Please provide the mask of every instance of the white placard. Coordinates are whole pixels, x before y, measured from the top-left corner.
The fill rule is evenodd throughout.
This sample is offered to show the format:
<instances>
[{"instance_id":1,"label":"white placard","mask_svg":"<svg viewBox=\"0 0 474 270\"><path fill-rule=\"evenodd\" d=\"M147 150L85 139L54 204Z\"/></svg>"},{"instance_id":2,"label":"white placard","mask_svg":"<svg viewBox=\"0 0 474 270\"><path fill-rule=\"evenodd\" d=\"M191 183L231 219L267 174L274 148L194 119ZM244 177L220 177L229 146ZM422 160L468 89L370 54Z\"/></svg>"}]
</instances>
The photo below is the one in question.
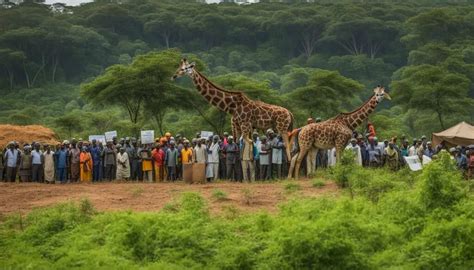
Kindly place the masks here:
<instances>
[{"instance_id":1,"label":"white placard","mask_svg":"<svg viewBox=\"0 0 474 270\"><path fill-rule=\"evenodd\" d=\"M425 155L423 155L423 157L422 164L425 165L429 164L432 160L431 158Z\"/></svg>"},{"instance_id":2,"label":"white placard","mask_svg":"<svg viewBox=\"0 0 474 270\"><path fill-rule=\"evenodd\" d=\"M213 132L209 131L201 131L201 138L208 139L209 137L214 135Z\"/></svg>"},{"instance_id":3,"label":"white placard","mask_svg":"<svg viewBox=\"0 0 474 270\"><path fill-rule=\"evenodd\" d=\"M107 138L103 135L89 135L89 142L93 142L91 141L95 139L97 143L101 142L102 143L106 143L106 139L104 138Z\"/></svg>"},{"instance_id":4,"label":"white placard","mask_svg":"<svg viewBox=\"0 0 474 270\"><path fill-rule=\"evenodd\" d=\"M154 143L154 130L144 130L146 131L141 131L141 143L144 144L149 144Z\"/></svg>"},{"instance_id":5,"label":"white placard","mask_svg":"<svg viewBox=\"0 0 474 270\"><path fill-rule=\"evenodd\" d=\"M114 137L117 138L117 131L107 131L109 132L105 132L105 136L106 142L112 142Z\"/></svg>"},{"instance_id":6,"label":"white placard","mask_svg":"<svg viewBox=\"0 0 474 270\"><path fill-rule=\"evenodd\" d=\"M414 171L422 170L422 164L418 156L411 156L407 157L404 157L405 160L411 170Z\"/></svg>"}]
</instances>

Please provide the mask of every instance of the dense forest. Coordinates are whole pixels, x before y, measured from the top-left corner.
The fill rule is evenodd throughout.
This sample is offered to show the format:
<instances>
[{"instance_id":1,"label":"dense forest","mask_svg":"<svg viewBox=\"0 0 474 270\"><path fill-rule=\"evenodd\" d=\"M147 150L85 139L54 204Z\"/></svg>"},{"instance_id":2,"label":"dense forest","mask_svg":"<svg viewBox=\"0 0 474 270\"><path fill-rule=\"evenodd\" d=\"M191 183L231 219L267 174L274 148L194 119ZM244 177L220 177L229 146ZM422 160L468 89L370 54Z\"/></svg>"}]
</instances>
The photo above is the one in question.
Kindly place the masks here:
<instances>
[{"instance_id":1,"label":"dense forest","mask_svg":"<svg viewBox=\"0 0 474 270\"><path fill-rule=\"evenodd\" d=\"M349 2L344 1L307 3L263 3L248 5L225 3L208 5L191 1L137 0L114 3L101 1L68 8L65 12L53 12L47 5L28 3L0 11L0 123L27 124L39 123L53 128L61 137L82 136L116 130L123 135L136 134L141 129L155 129L159 134L169 130L189 135L200 130L224 131L230 129L228 116L211 107L199 96L187 77L174 82L169 80L183 56L197 62L198 68L212 80L226 88L245 91L250 97L287 107L295 114L298 127L310 116L326 119L342 111L350 111L370 96L374 85L383 84L393 97L393 101L385 101L371 118L382 137L405 134L414 137L440 130L460 121L474 122L474 6L468 3L406 1L393 3L377 1Z\"/></svg>"}]
</instances>

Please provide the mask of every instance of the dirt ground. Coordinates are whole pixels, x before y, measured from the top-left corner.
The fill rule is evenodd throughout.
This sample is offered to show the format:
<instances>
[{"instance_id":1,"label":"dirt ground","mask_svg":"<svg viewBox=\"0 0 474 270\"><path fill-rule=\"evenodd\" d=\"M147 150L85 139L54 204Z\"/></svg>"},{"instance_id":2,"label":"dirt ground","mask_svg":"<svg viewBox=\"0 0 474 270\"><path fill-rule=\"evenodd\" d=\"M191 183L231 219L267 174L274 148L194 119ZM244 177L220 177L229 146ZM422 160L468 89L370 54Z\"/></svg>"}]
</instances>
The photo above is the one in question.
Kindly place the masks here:
<instances>
[{"instance_id":1,"label":"dirt ground","mask_svg":"<svg viewBox=\"0 0 474 270\"><path fill-rule=\"evenodd\" d=\"M236 183L222 182L200 185L192 185L181 183L108 183L91 184L81 183L74 184L52 185L29 183L0 183L0 217L18 213L27 213L35 208L50 206L58 203L72 201L76 202L85 198L89 199L97 210L104 211L130 210L137 211L157 211L167 204L179 198L183 192L198 192L206 199L212 214L219 214L226 209L233 209L243 213L264 210L270 212L276 212L279 204L295 197L335 196L339 193L336 184L328 181L324 187L313 187L310 180L301 180L297 181L290 181L263 183ZM216 195L216 193L221 193L220 198Z\"/></svg>"}]
</instances>

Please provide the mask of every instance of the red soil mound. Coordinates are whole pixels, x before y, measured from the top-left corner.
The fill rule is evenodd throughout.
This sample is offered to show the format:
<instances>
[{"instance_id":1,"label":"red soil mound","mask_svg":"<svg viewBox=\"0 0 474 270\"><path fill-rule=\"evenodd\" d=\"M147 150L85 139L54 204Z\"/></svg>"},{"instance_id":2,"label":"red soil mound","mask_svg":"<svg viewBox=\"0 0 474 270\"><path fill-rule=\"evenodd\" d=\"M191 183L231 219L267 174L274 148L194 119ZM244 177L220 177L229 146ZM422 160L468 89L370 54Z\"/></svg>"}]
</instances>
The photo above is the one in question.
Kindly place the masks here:
<instances>
[{"instance_id":1,"label":"red soil mound","mask_svg":"<svg viewBox=\"0 0 474 270\"><path fill-rule=\"evenodd\" d=\"M59 141L59 139L55 133L50 129L40 125L17 126L15 125L0 125L0 147L4 147L11 141L17 141L21 145L26 143L37 142L44 144L57 144Z\"/></svg>"}]
</instances>

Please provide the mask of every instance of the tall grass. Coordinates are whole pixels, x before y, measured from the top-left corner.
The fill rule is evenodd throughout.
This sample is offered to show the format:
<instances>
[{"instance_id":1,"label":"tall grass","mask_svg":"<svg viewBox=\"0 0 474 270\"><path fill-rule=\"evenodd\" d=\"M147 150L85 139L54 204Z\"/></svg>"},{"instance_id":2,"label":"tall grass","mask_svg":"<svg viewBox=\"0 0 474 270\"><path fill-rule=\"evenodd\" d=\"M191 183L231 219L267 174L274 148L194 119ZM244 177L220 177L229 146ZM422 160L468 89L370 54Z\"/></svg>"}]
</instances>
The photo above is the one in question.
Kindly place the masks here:
<instances>
[{"instance_id":1,"label":"tall grass","mask_svg":"<svg viewBox=\"0 0 474 270\"><path fill-rule=\"evenodd\" d=\"M345 175L346 190L352 189L352 195L312 199L295 198L281 207L277 214L271 215L265 213L241 214L236 211L217 217L210 216L204 199L197 194L187 193L168 210L152 213L110 212L100 214L93 210L87 201L80 205L64 204L51 208L34 211L21 221L17 216L11 216L0 225L0 268L25 269L29 268L42 269L248 269L474 269L474 200L460 176L453 167L448 157L441 157L425 168L422 173L406 173L402 174L352 167L352 172Z\"/></svg>"}]
</instances>

